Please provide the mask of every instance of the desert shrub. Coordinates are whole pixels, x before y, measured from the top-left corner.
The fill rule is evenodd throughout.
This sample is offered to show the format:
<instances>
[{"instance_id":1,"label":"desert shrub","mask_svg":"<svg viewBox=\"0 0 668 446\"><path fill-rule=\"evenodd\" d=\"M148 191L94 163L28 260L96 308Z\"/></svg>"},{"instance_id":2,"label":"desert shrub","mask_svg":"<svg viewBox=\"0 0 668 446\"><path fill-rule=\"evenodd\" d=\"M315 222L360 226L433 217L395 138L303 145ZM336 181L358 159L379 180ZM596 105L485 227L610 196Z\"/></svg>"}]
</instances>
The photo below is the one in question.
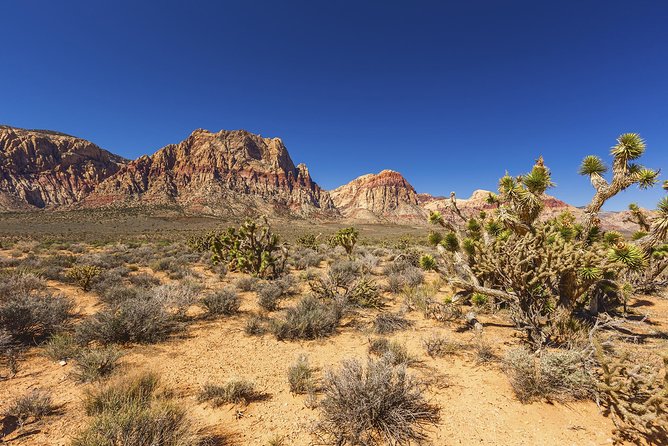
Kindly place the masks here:
<instances>
[{"instance_id":1,"label":"desert shrub","mask_svg":"<svg viewBox=\"0 0 668 446\"><path fill-rule=\"evenodd\" d=\"M357 230L352 227L347 228L342 228L334 235L332 240L334 244L343 247L347 255L352 258L353 251L358 239L359 234Z\"/></svg>"},{"instance_id":2,"label":"desert shrub","mask_svg":"<svg viewBox=\"0 0 668 446\"><path fill-rule=\"evenodd\" d=\"M173 312L182 319L189 307L196 303L198 295L202 287L190 281L173 284L167 284L152 288L150 292L151 299L161 302L164 307Z\"/></svg>"},{"instance_id":3,"label":"desert shrub","mask_svg":"<svg viewBox=\"0 0 668 446\"><path fill-rule=\"evenodd\" d=\"M99 267L91 265L75 265L67 271L66 277L78 285L82 290L86 292L90 290L91 285L95 279L102 271Z\"/></svg>"},{"instance_id":4,"label":"desert shrub","mask_svg":"<svg viewBox=\"0 0 668 446\"><path fill-rule=\"evenodd\" d=\"M80 382L88 382L97 380L108 377L116 367L118 361L122 355L121 351L113 346L106 346L106 347L86 349L81 350L76 357L75 370L72 375Z\"/></svg>"},{"instance_id":5,"label":"desert shrub","mask_svg":"<svg viewBox=\"0 0 668 446\"><path fill-rule=\"evenodd\" d=\"M300 300L296 306L287 309L284 319L272 321L272 331L278 340L282 340L286 339L290 340L297 339L314 339L329 336L335 331L341 317L341 307L335 302L326 304L311 296L307 296Z\"/></svg>"},{"instance_id":6,"label":"desert shrub","mask_svg":"<svg viewBox=\"0 0 668 446\"><path fill-rule=\"evenodd\" d=\"M261 316L257 315L252 315L247 321L244 328L245 333L249 336L260 336L265 334L269 330L268 325L267 319Z\"/></svg>"},{"instance_id":7,"label":"desert shrub","mask_svg":"<svg viewBox=\"0 0 668 446\"><path fill-rule=\"evenodd\" d=\"M324 260L324 256L318 253L315 249L301 249L292 253L291 262L295 269L299 270L303 270L310 267L318 267L320 263Z\"/></svg>"},{"instance_id":8,"label":"desert shrub","mask_svg":"<svg viewBox=\"0 0 668 446\"><path fill-rule=\"evenodd\" d=\"M155 276L151 274L145 273L134 274L129 276L128 278L131 284L138 287L143 288L151 288L160 285L160 279Z\"/></svg>"},{"instance_id":9,"label":"desert shrub","mask_svg":"<svg viewBox=\"0 0 668 446\"><path fill-rule=\"evenodd\" d=\"M145 292L145 289L137 288L133 286L128 286L117 282L114 284L109 286L99 293L100 299L104 302L111 305L118 304L126 300L139 298L140 295ZM97 287L95 287L96 291Z\"/></svg>"},{"instance_id":10,"label":"desert shrub","mask_svg":"<svg viewBox=\"0 0 668 446\"><path fill-rule=\"evenodd\" d=\"M257 294L258 296L258 303L261 308L267 311L271 312L277 310L279 305L279 302L283 296L283 289L280 285L270 282L268 282L259 287Z\"/></svg>"},{"instance_id":11,"label":"desert shrub","mask_svg":"<svg viewBox=\"0 0 668 446\"><path fill-rule=\"evenodd\" d=\"M401 276L392 275L387 278L386 290L391 293L396 294L400 292L403 288L405 284Z\"/></svg>"},{"instance_id":12,"label":"desert shrub","mask_svg":"<svg viewBox=\"0 0 668 446\"><path fill-rule=\"evenodd\" d=\"M247 292L252 291L256 288L258 281L257 277L240 277L235 283L236 287L241 291Z\"/></svg>"},{"instance_id":13,"label":"desert shrub","mask_svg":"<svg viewBox=\"0 0 668 446\"><path fill-rule=\"evenodd\" d=\"M400 314L384 312L377 315L373 322L374 330L377 334L385 334L392 333L399 330L403 330L409 328L413 323Z\"/></svg>"},{"instance_id":14,"label":"desert shrub","mask_svg":"<svg viewBox=\"0 0 668 446\"><path fill-rule=\"evenodd\" d=\"M548 350L537 356L524 348L510 349L504 358L504 368L509 376L512 388L520 401L525 402L543 398L559 401L577 399L585 399L592 396L595 386L595 382L588 366L586 359L581 352L570 350Z\"/></svg>"},{"instance_id":15,"label":"desert shrub","mask_svg":"<svg viewBox=\"0 0 668 446\"><path fill-rule=\"evenodd\" d=\"M50 393L43 390L34 389L20 396L10 403L9 407L5 411L5 415L16 417L20 425L25 424L29 419L35 421L47 416L53 412L54 407Z\"/></svg>"},{"instance_id":16,"label":"desert shrub","mask_svg":"<svg viewBox=\"0 0 668 446\"><path fill-rule=\"evenodd\" d=\"M405 345L398 342L389 340L386 338L380 337L382 338L371 339L369 345L369 353L386 358L393 364L396 365L400 364L409 365L415 362L415 359L409 354Z\"/></svg>"},{"instance_id":17,"label":"desert shrub","mask_svg":"<svg viewBox=\"0 0 668 446\"><path fill-rule=\"evenodd\" d=\"M418 268L400 262L394 264L403 266L395 272L389 272L387 282L387 291L397 294L398 293L406 288L414 288L420 285L424 282L424 273ZM390 268L390 271L394 271L394 268Z\"/></svg>"},{"instance_id":18,"label":"desert shrub","mask_svg":"<svg viewBox=\"0 0 668 446\"><path fill-rule=\"evenodd\" d=\"M372 273L374 269L378 266L380 259L376 256L368 252L366 252L358 257L358 262L361 268L362 273L367 274Z\"/></svg>"},{"instance_id":19,"label":"desert shrub","mask_svg":"<svg viewBox=\"0 0 668 446\"><path fill-rule=\"evenodd\" d=\"M320 405L321 414L318 429L322 435L334 444L342 445L364 445L407 444L426 440L428 426L437 424L439 417L439 408L426 400L423 394L423 386L413 378L407 375L404 367L394 367L385 359L375 361L370 359L366 368L357 360L348 360L343 362L339 370L331 371L326 374L323 388L325 396Z\"/></svg>"},{"instance_id":20,"label":"desert shrub","mask_svg":"<svg viewBox=\"0 0 668 446\"><path fill-rule=\"evenodd\" d=\"M43 291L46 287L46 283L43 278L33 273L23 271L20 271L2 275L0 282L0 298L6 299L15 294L23 294L32 292Z\"/></svg>"},{"instance_id":21,"label":"desert shrub","mask_svg":"<svg viewBox=\"0 0 668 446\"><path fill-rule=\"evenodd\" d=\"M88 395L84 403L89 413L94 416L89 426L74 437L71 446L112 446L120 444L127 446L145 446L149 445L172 446L201 445L202 440L195 430L184 409L167 399L156 397L157 379L151 375L138 377L125 378Z\"/></svg>"},{"instance_id":22,"label":"desert shrub","mask_svg":"<svg viewBox=\"0 0 668 446\"><path fill-rule=\"evenodd\" d=\"M435 335L423 340L423 345L427 354L428 355L433 358L456 354L464 349L464 345L459 342L451 340L445 337Z\"/></svg>"},{"instance_id":23,"label":"desert shrub","mask_svg":"<svg viewBox=\"0 0 668 446\"><path fill-rule=\"evenodd\" d=\"M362 272L360 263L356 261L340 261L332 264L327 273L328 277L334 282L343 286L350 284L361 276Z\"/></svg>"},{"instance_id":24,"label":"desert shrub","mask_svg":"<svg viewBox=\"0 0 668 446\"><path fill-rule=\"evenodd\" d=\"M403 271L401 276L406 287L416 287L424 282L424 275L420 269L415 267L410 267Z\"/></svg>"},{"instance_id":25,"label":"desert shrub","mask_svg":"<svg viewBox=\"0 0 668 446\"><path fill-rule=\"evenodd\" d=\"M76 336L79 342L86 343L93 341L97 341L103 344L120 343L154 343L163 340L177 328L174 318L166 309L163 302L149 297L145 299L129 299L118 304L102 310L94 315L87 318L78 325L76 331Z\"/></svg>"},{"instance_id":26,"label":"desert shrub","mask_svg":"<svg viewBox=\"0 0 668 446\"><path fill-rule=\"evenodd\" d=\"M42 282L30 274L22 276L11 276L0 291L0 329L6 330L17 340L26 342L46 337L62 328L71 315L73 304L69 299L59 296L53 296L43 288Z\"/></svg>"},{"instance_id":27,"label":"desert shrub","mask_svg":"<svg viewBox=\"0 0 668 446\"><path fill-rule=\"evenodd\" d=\"M74 336L69 333L62 332L64 333L57 333L51 336L44 346L45 355L54 361L68 360L77 356L80 350L80 346L78 345Z\"/></svg>"},{"instance_id":28,"label":"desert shrub","mask_svg":"<svg viewBox=\"0 0 668 446\"><path fill-rule=\"evenodd\" d=\"M376 284L374 281L366 277L362 277L354 283L354 284L345 295L347 303L357 307L366 308L380 308L384 306L384 302Z\"/></svg>"},{"instance_id":29,"label":"desert shrub","mask_svg":"<svg viewBox=\"0 0 668 446\"><path fill-rule=\"evenodd\" d=\"M199 402L209 401L215 406L220 406L226 404L231 404L248 403L261 397L261 394L255 390L255 386L251 381L234 379L222 385L208 383L204 385L198 396Z\"/></svg>"},{"instance_id":30,"label":"desert shrub","mask_svg":"<svg viewBox=\"0 0 668 446\"><path fill-rule=\"evenodd\" d=\"M223 289L207 295L202 299L202 303L206 309L208 314L213 316L224 315L231 315L237 313L239 310L241 302L237 292L231 287L227 287Z\"/></svg>"},{"instance_id":31,"label":"desert shrub","mask_svg":"<svg viewBox=\"0 0 668 446\"><path fill-rule=\"evenodd\" d=\"M294 363L289 366L287 374L290 391L296 394L304 394L314 392L317 386L315 374L316 369L310 366L307 355L300 355Z\"/></svg>"}]
</instances>

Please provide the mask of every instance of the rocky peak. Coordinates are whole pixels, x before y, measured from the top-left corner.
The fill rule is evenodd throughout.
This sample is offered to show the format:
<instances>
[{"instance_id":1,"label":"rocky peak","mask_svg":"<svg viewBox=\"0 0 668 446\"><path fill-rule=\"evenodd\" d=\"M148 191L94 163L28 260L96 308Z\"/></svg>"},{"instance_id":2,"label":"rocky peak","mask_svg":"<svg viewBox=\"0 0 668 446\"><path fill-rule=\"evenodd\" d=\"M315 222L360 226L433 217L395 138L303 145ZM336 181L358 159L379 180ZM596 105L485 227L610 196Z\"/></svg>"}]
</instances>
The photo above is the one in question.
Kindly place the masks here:
<instances>
[{"instance_id":1,"label":"rocky peak","mask_svg":"<svg viewBox=\"0 0 668 446\"><path fill-rule=\"evenodd\" d=\"M387 220L391 221L406 220L424 220L426 214L420 205L417 193L411 184L398 172L391 170L384 170L377 174L369 174L363 175L340 187L330 192L333 201L342 214L347 217L362 220Z\"/></svg>"},{"instance_id":2,"label":"rocky peak","mask_svg":"<svg viewBox=\"0 0 668 446\"><path fill-rule=\"evenodd\" d=\"M166 146L153 154L129 163L113 177L101 184L94 194L86 200L86 205L93 206L103 204L156 204L173 203L197 210L215 213L244 213L251 209L270 212L283 209L291 213L306 214L316 211L335 211L329 195L313 182L305 165L295 166L282 140L278 138L265 138L242 130L212 132L198 128L181 143Z\"/></svg>"},{"instance_id":3,"label":"rocky peak","mask_svg":"<svg viewBox=\"0 0 668 446\"><path fill-rule=\"evenodd\" d=\"M43 130L29 130L0 125L0 208L15 209L43 208L74 203L86 196L102 181L115 173L125 164L126 160L107 151L88 141L58 132Z\"/></svg>"}]
</instances>

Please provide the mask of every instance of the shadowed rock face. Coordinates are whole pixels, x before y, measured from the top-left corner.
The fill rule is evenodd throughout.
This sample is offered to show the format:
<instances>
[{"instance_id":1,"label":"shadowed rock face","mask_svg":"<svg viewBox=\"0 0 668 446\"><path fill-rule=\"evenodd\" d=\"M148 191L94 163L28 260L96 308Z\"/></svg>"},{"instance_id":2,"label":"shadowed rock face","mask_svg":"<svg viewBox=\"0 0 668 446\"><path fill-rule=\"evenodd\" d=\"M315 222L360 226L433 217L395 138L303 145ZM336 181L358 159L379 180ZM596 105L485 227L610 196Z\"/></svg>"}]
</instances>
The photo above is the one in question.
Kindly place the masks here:
<instances>
[{"instance_id":1,"label":"shadowed rock face","mask_svg":"<svg viewBox=\"0 0 668 446\"><path fill-rule=\"evenodd\" d=\"M99 185L93 194L86 198L83 205L91 207L110 205L153 204L178 204L194 211L202 211L216 214L243 213L251 210L269 213L284 212L304 215L316 212L336 213L331 197L313 181L305 165L295 166L282 141L277 138L265 138L242 130L213 132L199 129L179 144L166 146L150 156L143 156L121 168L116 174Z\"/></svg>"},{"instance_id":2,"label":"shadowed rock face","mask_svg":"<svg viewBox=\"0 0 668 446\"><path fill-rule=\"evenodd\" d=\"M126 160L107 151L86 140L55 132L36 130L28 130L4 126L0 126L0 209L15 209L48 208L75 203L85 197L102 181L115 173L125 164Z\"/></svg>"},{"instance_id":3,"label":"shadowed rock face","mask_svg":"<svg viewBox=\"0 0 668 446\"><path fill-rule=\"evenodd\" d=\"M400 173L389 170L384 170L377 174L368 174L357 178L349 183L330 192L336 206L345 217L361 220L384 220L396 222L405 221L425 221L426 213L420 205L419 200L414 188Z\"/></svg>"}]
</instances>

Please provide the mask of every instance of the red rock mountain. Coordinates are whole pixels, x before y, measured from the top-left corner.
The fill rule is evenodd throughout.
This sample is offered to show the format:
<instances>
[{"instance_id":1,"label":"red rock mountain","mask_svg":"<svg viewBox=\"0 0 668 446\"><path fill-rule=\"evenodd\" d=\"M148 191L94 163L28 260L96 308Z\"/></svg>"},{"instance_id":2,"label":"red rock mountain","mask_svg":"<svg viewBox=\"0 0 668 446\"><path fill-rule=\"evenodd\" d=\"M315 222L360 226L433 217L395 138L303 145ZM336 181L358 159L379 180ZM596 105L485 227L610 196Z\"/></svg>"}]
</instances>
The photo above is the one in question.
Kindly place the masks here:
<instances>
[{"instance_id":1,"label":"red rock mountain","mask_svg":"<svg viewBox=\"0 0 668 446\"><path fill-rule=\"evenodd\" d=\"M125 164L126 160L109 152L86 140L56 132L40 130L28 130L4 126L0 126L0 209L9 210L39 208L48 208L75 203L87 195L102 181L115 173Z\"/></svg>"},{"instance_id":2,"label":"red rock mountain","mask_svg":"<svg viewBox=\"0 0 668 446\"><path fill-rule=\"evenodd\" d=\"M362 221L384 221L397 222L426 221L426 212L420 205L418 195L413 187L400 173L390 170L384 170L377 174L369 174L361 176L346 184L330 192L334 204L345 217Z\"/></svg>"},{"instance_id":3,"label":"red rock mountain","mask_svg":"<svg viewBox=\"0 0 668 446\"><path fill-rule=\"evenodd\" d=\"M302 164L295 166L280 138L264 138L243 130L211 132L199 128L179 144L166 146L150 156L143 156L121 168L114 176L101 183L91 195L84 200L83 205L89 207L116 205L122 206L135 205L178 204L190 210L222 215L244 213L250 210L268 213L288 213L306 215L314 212L337 213L328 193L320 188L311 178L307 168Z\"/></svg>"}]
</instances>

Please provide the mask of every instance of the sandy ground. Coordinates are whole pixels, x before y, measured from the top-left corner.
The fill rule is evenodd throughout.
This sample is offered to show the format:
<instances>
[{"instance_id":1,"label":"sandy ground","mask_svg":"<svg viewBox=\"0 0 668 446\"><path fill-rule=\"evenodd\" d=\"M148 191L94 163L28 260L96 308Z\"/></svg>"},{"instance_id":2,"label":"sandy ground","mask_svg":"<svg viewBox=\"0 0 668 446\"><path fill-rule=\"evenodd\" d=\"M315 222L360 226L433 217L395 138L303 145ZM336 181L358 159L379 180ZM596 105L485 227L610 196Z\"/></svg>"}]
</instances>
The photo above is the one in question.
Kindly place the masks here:
<instances>
[{"instance_id":1,"label":"sandy ground","mask_svg":"<svg viewBox=\"0 0 668 446\"><path fill-rule=\"evenodd\" d=\"M220 444L247 445L267 445L270 439L282 436L285 445L305 446L319 443L310 432L319 412L305 406L306 396L291 394L288 387L286 370L299 354L306 353L311 363L322 371L336 366L343 358L366 358L371 333L359 324L344 324L334 336L322 340L302 342L279 342L271 334L251 338L244 333L244 325L251 312L257 311L254 292L243 293L242 312L236 316L214 320L199 320L190 325L185 332L157 345L125 347L119 374L143 370L159 372L163 382L189 410L199 427L221 438ZM455 327L424 319L421 314L414 312L408 315L415 326L390 337L405 343L418 361L409 371L430 384L427 394L431 401L441 407L441 422L430 434L433 445L612 445L612 422L603 416L594 402L559 403L541 402L522 404L516 399L498 361L479 366L470 350L444 358L433 359L427 356L421 344L423 339L433 334L444 335L462 342L471 342L472 332L458 332ZM51 391L58 409L56 414L11 433L4 441L12 445L67 445L74 434L88 422L81 408L82 394L87 385L78 384L69 377L73 364L62 366L43 356L40 347L28 349L16 377L0 382L0 408L29 389L39 388ZM223 383L230 378L251 379L268 398L246 405L229 405L217 408L197 402L196 395L205 382ZM666 341L660 339L660 331L668 328L668 300L649 297L636 301L636 312L649 314L654 325L637 327L648 335L648 347L652 349L666 348ZM484 337L499 355L511 346L520 344L514 331L501 316L483 315ZM81 314L89 314L100 308L95 295L55 282L49 282L50 286L74 299ZM199 268L207 288L224 286L212 273ZM376 314L371 311L359 315L358 321L369 321ZM400 298L390 298L390 309L398 310ZM237 276L230 274L224 282L232 282ZM298 298L283 302L285 308Z\"/></svg>"}]
</instances>

